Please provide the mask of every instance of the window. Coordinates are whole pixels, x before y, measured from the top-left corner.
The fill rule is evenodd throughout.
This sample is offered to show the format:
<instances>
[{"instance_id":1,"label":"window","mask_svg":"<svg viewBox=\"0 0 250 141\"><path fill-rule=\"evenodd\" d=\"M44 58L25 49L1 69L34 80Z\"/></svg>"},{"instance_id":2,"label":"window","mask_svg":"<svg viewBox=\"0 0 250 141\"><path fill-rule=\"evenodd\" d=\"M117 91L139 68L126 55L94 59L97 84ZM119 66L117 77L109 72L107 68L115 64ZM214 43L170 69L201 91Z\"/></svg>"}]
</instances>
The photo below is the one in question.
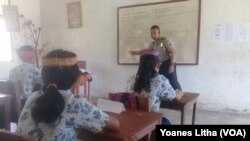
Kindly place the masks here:
<instances>
[{"instance_id":1,"label":"window","mask_svg":"<svg viewBox=\"0 0 250 141\"><path fill-rule=\"evenodd\" d=\"M4 21L3 17L0 16L0 61L8 61L12 60L11 45L11 41L10 34L6 29L5 25L5 21Z\"/></svg>"}]
</instances>

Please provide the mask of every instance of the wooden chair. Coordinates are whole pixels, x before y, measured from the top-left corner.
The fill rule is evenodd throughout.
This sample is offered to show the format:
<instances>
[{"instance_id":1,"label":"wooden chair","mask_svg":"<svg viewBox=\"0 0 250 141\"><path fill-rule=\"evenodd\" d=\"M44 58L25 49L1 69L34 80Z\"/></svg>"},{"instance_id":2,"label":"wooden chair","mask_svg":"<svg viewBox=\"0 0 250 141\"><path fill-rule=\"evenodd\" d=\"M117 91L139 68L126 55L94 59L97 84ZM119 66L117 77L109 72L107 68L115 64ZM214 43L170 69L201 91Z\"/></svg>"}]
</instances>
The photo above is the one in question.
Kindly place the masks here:
<instances>
[{"instance_id":1,"label":"wooden chair","mask_svg":"<svg viewBox=\"0 0 250 141\"><path fill-rule=\"evenodd\" d=\"M8 80L0 80L0 93L6 94L11 96L12 97L11 99L12 111L11 109L12 115L12 120L13 122L17 122L22 110L23 105L22 104L21 99L21 95L23 92L23 86L21 82L22 81L12 82ZM40 85L35 85L36 88L40 87Z\"/></svg>"},{"instance_id":2,"label":"wooden chair","mask_svg":"<svg viewBox=\"0 0 250 141\"><path fill-rule=\"evenodd\" d=\"M3 141L35 141L35 139L31 137L20 135L6 131L2 130L0 130L0 140Z\"/></svg>"},{"instance_id":3,"label":"wooden chair","mask_svg":"<svg viewBox=\"0 0 250 141\"><path fill-rule=\"evenodd\" d=\"M87 81L84 85L84 92L83 96L89 100L90 101L91 100L90 87L90 81ZM82 60L78 60L80 61L77 61L77 63L79 67L79 68L87 70L86 69L86 61ZM76 93L80 95L81 95L80 92L80 85L77 89Z\"/></svg>"},{"instance_id":4,"label":"wooden chair","mask_svg":"<svg viewBox=\"0 0 250 141\"><path fill-rule=\"evenodd\" d=\"M12 96L11 97L11 120L12 122L16 122L17 124L18 118L18 113L19 113L17 109L18 105L16 101L18 101L18 99L21 100L18 98L16 96L15 87L13 83L11 81L5 80L0 80L0 93L8 95Z\"/></svg>"},{"instance_id":5,"label":"wooden chair","mask_svg":"<svg viewBox=\"0 0 250 141\"><path fill-rule=\"evenodd\" d=\"M146 111L150 112L151 111L151 107L150 103L149 98L143 96L137 95L138 99L139 105L138 109L145 111Z\"/></svg>"},{"instance_id":6,"label":"wooden chair","mask_svg":"<svg viewBox=\"0 0 250 141\"><path fill-rule=\"evenodd\" d=\"M23 93L23 89L21 81L18 81L13 83L14 87L15 100L16 104L16 109L17 117L19 117L21 113L22 109L21 97L21 93Z\"/></svg>"},{"instance_id":7,"label":"wooden chair","mask_svg":"<svg viewBox=\"0 0 250 141\"><path fill-rule=\"evenodd\" d=\"M150 105L149 98L134 94L135 95L137 100L138 100L137 107L138 110L146 111L150 111L151 107L150 109ZM122 92L118 92L120 93L109 93L109 99L114 101L118 101L122 102L121 99L117 99L115 98L117 95L128 94L130 93ZM126 108L131 108L129 107L125 105ZM133 94L132 92L131 94Z\"/></svg>"}]
</instances>

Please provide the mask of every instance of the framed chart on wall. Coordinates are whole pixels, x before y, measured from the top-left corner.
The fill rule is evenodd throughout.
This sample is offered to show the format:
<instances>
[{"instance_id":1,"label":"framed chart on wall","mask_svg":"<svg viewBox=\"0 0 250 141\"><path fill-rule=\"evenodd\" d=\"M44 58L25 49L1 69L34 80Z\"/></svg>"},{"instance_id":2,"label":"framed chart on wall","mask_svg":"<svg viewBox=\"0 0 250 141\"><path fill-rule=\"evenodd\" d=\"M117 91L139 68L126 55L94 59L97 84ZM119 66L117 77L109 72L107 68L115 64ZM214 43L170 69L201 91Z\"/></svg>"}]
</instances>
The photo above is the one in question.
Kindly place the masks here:
<instances>
[{"instance_id":1,"label":"framed chart on wall","mask_svg":"<svg viewBox=\"0 0 250 141\"><path fill-rule=\"evenodd\" d=\"M173 43L175 47L176 53L176 63L180 65L198 65L199 47L199 40L200 18L200 0L179 0L177 1L170 1L154 3L150 3L137 5L123 6L117 8L117 20L118 25L117 34L118 41L117 42L117 60L118 64L124 65L131 64L138 64L139 60L139 56L134 56L130 54L130 50L138 50L147 48L152 41L149 30L152 25L158 25L161 29L161 35L169 38Z\"/></svg>"},{"instance_id":2,"label":"framed chart on wall","mask_svg":"<svg viewBox=\"0 0 250 141\"><path fill-rule=\"evenodd\" d=\"M71 28L77 28L82 27L82 12L81 1L72 1L74 2L70 2L67 4L68 18L68 27Z\"/></svg>"}]
</instances>

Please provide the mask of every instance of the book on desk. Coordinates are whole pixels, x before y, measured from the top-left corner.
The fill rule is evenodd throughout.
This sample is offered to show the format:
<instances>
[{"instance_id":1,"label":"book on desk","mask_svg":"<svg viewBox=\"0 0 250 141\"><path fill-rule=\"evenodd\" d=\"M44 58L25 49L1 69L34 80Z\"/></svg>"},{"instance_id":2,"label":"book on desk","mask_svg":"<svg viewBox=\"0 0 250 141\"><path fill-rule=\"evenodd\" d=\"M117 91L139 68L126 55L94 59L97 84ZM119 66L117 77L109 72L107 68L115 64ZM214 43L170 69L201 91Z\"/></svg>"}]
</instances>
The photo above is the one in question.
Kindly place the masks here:
<instances>
[{"instance_id":1,"label":"book on desk","mask_svg":"<svg viewBox=\"0 0 250 141\"><path fill-rule=\"evenodd\" d=\"M120 114L121 112L125 111L125 108L123 103L115 101L107 100L108 99L103 99L99 98L98 100L97 98L97 108L98 108L104 111L109 112Z\"/></svg>"}]
</instances>

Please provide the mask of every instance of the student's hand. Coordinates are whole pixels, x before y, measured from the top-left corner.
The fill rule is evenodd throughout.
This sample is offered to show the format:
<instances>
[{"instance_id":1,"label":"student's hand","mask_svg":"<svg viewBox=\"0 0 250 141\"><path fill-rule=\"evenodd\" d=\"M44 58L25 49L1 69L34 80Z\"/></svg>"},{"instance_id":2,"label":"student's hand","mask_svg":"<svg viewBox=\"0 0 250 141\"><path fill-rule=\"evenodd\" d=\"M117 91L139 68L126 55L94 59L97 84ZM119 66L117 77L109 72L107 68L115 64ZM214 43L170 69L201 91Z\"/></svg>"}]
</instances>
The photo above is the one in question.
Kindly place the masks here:
<instances>
[{"instance_id":1,"label":"student's hand","mask_svg":"<svg viewBox=\"0 0 250 141\"><path fill-rule=\"evenodd\" d=\"M92 77L90 73L87 73L86 75L87 81L92 81Z\"/></svg>"},{"instance_id":2,"label":"student's hand","mask_svg":"<svg viewBox=\"0 0 250 141\"><path fill-rule=\"evenodd\" d=\"M78 82L79 85L83 85L88 81L92 81L92 78L90 74L88 73L86 74L82 74L79 79Z\"/></svg>"},{"instance_id":3,"label":"student's hand","mask_svg":"<svg viewBox=\"0 0 250 141\"><path fill-rule=\"evenodd\" d=\"M178 101L180 101L183 95L183 94L182 90L177 89L176 91L176 95L175 99Z\"/></svg>"},{"instance_id":4,"label":"student's hand","mask_svg":"<svg viewBox=\"0 0 250 141\"><path fill-rule=\"evenodd\" d=\"M88 73L83 73L85 74L81 74L78 79L78 80L74 85L73 93L75 96L79 96L79 87L83 85L88 81L92 81L92 78L90 74Z\"/></svg>"},{"instance_id":5,"label":"student's hand","mask_svg":"<svg viewBox=\"0 0 250 141\"><path fill-rule=\"evenodd\" d=\"M117 131L120 129L120 123L118 119L112 116L109 116L109 120L108 123L105 128L106 130Z\"/></svg>"},{"instance_id":6,"label":"student's hand","mask_svg":"<svg viewBox=\"0 0 250 141\"><path fill-rule=\"evenodd\" d=\"M174 65L172 63L169 67L168 72L169 74L174 72Z\"/></svg>"}]
</instances>

